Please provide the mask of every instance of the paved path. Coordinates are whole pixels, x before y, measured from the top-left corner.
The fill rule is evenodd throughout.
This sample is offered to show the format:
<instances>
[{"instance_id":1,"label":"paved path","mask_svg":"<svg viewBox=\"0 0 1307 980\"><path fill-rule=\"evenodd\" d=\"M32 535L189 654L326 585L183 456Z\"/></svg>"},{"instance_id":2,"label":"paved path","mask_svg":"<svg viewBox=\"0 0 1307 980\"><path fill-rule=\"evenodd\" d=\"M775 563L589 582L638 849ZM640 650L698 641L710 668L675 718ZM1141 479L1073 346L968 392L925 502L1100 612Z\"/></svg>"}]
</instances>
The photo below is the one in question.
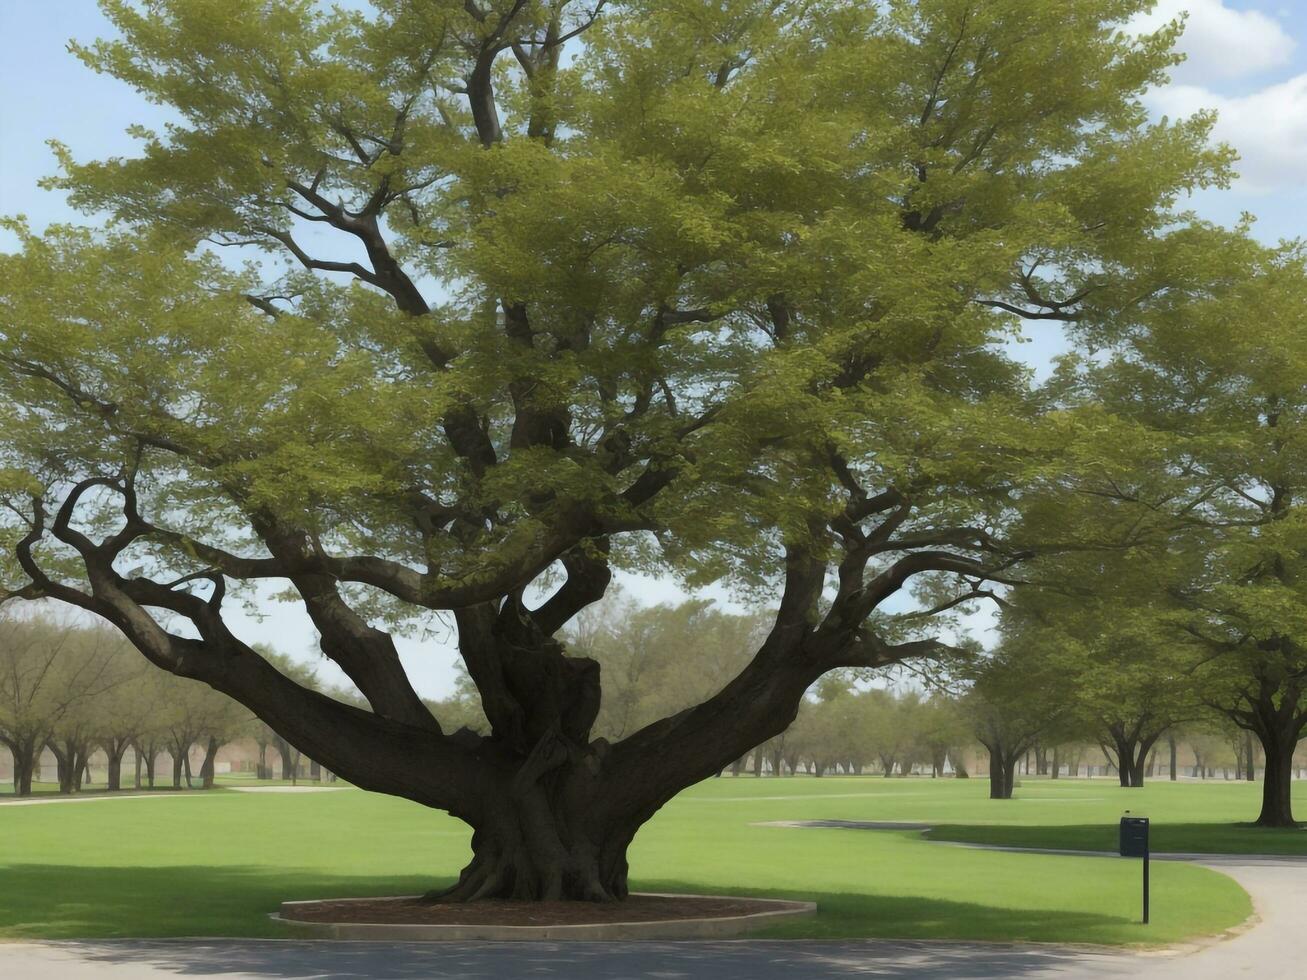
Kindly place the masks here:
<instances>
[{"instance_id":1,"label":"paved path","mask_svg":"<svg viewBox=\"0 0 1307 980\"><path fill-rule=\"evenodd\" d=\"M1051 948L983 947L960 944L880 942L567 943L440 944L274 943L156 943L70 944L0 947L0 973L8 980L155 980L182 977L222 977L228 980L419 980L669 980L832 980L855 977L916 978L935 980L1001 980L1012 978L1144 976L1131 969L1141 961L1113 954L1081 954ZM1191 974L1189 980L1207 980Z\"/></svg>"},{"instance_id":2,"label":"paved path","mask_svg":"<svg viewBox=\"0 0 1307 980\"><path fill-rule=\"evenodd\" d=\"M397 944L270 941L149 941L0 945L0 975L7 980L157 980L216 977L232 980L609 980L839 980L868 977L926 980L1215 980L1299 980L1303 974L1302 935L1307 922L1307 864L1292 859L1204 856L1202 862L1234 877L1254 898L1262 921L1234 938L1190 949L1138 954L1044 946L890 941L728 941L712 942Z\"/></svg>"}]
</instances>

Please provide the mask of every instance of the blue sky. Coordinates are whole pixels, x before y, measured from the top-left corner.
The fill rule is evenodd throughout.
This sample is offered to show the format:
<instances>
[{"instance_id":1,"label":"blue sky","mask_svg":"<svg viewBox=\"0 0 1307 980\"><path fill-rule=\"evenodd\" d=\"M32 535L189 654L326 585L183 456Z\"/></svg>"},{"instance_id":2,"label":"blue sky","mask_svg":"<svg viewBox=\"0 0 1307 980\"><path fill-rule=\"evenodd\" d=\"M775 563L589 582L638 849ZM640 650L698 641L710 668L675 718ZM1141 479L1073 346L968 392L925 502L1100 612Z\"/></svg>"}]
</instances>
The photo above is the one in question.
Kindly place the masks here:
<instances>
[{"instance_id":1,"label":"blue sky","mask_svg":"<svg viewBox=\"0 0 1307 980\"><path fill-rule=\"evenodd\" d=\"M1307 235L1307 0L1162 0L1140 26L1153 26L1186 11L1190 19L1181 46L1190 57L1166 88L1150 93L1148 103L1157 114L1186 115L1205 107L1220 111L1216 135L1241 150L1240 178L1230 191L1200 193L1193 208L1213 220L1231 224L1245 211L1258 216L1257 235L1268 241ZM65 49L70 37L85 42L111 33L94 0L0 0L0 37L5 38L0 81L0 215L26 214L35 227L77 218L58 194L37 189L36 182L55 168L46 140L55 139L68 145L79 160L131 154L136 147L124 130L133 123L157 126L167 117L119 82L89 71ZM445 641L449 631L439 630L434 638L403 641L404 658L422 694L439 697L450 689L455 655ZM245 616L238 629L247 639L268 641L297 656L311 656L312 626L292 608L279 605L260 623ZM1017 348L1017 353L1041 372L1059 345L1049 336ZM646 601L673 599L679 594L671 582L631 580L626 585ZM335 681L339 677L327 667L322 673Z\"/></svg>"}]
</instances>

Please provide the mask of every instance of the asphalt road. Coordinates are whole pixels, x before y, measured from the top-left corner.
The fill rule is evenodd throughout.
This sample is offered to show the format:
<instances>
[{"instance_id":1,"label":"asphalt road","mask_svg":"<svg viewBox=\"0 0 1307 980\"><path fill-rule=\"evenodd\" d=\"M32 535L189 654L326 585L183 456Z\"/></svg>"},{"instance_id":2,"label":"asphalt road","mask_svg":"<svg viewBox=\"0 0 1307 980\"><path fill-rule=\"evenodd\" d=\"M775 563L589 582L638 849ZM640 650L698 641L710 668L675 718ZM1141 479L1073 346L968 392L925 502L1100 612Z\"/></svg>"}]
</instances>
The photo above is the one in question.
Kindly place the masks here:
<instances>
[{"instance_id":1,"label":"asphalt road","mask_svg":"<svg viewBox=\"0 0 1307 980\"><path fill-rule=\"evenodd\" d=\"M272 941L131 941L0 945L0 976L7 980L154 980L221 977L231 980L558 980L842 980L855 977L916 978L923 980L1031 980L1082 978L1157 980L1236 980L1244 975L1262 980L1299 980L1304 975L1302 941L1307 925L1307 862L1295 859L1204 856L1200 861L1236 878L1253 897L1261 920L1235 937L1199 947L1140 954L1041 946L924 942L864 941L839 942L743 940L712 942L391 944Z\"/></svg>"}]
</instances>

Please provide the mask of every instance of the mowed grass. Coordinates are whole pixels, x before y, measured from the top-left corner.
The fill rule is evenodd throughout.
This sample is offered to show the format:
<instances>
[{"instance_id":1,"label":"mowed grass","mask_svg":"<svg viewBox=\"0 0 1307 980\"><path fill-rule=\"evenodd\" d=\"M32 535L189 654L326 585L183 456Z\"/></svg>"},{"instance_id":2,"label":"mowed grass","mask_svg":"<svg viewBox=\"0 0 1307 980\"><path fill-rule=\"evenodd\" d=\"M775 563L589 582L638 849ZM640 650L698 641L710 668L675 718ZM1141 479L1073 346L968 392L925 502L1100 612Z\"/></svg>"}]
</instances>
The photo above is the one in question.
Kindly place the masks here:
<instances>
[{"instance_id":1,"label":"mowed grass","mask_svg":"<svg viewBox=\"0 0 1307 980\"><path fill-rule=\"evenodd\" d=\"M915 831L804 830L756 825L770 821L826 819L916 821L982 832L1077 835L1080 826L1111 835L1123 807L1150 815L1160 836L1170 824L1236 834L1229 825L1256 815L1256 786L1233 784L1160 784L1141 790L1122 790L1107 780L1027 782L1013 801L989 801L985 780L725 777L694 786L665 807L639 834L631 851L632 888L807 898L819 903L819 917L772 930L771 936L941 938L1122 944L1167 942L1235 927L1252 912L1248 897L1231 879L1204 868L1167 861L1153 864L1152 925L1139 926L1139 861L998 852L932 843ZM32 806L0 806L0 937L13 939L131 936L284 936L267 915L286 899L414 893L451 881L469 857L469 830L456 820L407 802L350 789L337 792L293 795L216 792Z\"/></svg>"}]
</instances>

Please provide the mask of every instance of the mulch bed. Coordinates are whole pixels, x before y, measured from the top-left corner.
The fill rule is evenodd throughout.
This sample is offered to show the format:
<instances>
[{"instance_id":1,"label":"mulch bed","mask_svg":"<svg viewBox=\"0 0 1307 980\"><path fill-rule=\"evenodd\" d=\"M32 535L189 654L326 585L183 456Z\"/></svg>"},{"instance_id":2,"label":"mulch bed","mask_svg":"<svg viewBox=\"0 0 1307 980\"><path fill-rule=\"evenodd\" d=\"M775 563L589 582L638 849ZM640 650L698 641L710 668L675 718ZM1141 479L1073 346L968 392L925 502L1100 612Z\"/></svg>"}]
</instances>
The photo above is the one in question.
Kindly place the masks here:
<instances>
[{"instance_id":1,"label":"mulch bed","mask_svg":"<svg viewBox=\"0 0 1307 980\"><path fill-rule=\"evenodd\" d=\"M336 900L284 906L281 913L284 918L312 922L362 924L471 925L535 926L621 923L703 918L722 918L779 910L784 904L747 899L633 894L623 901L608 903L569 902L487 901L468 904L436 903L413 898Z\"/></svg>"}]
</instances>

